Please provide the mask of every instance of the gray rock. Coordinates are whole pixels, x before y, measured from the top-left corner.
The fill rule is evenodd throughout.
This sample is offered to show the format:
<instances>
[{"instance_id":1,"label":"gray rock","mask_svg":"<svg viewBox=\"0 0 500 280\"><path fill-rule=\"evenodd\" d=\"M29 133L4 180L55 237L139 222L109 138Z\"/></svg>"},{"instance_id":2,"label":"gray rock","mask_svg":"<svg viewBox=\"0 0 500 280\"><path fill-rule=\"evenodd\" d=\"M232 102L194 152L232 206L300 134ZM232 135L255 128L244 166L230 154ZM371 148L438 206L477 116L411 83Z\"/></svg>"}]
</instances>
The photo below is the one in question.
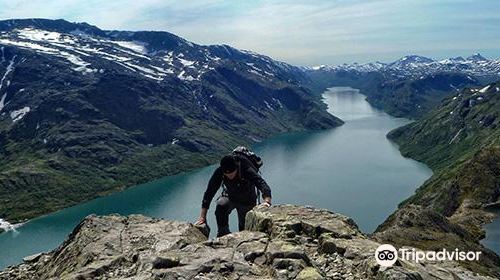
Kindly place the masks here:
<instances>
[{"instance_id":1,"label":"gray rock","mask_svg":"<svg viewBox=\"0 0 500 280\"><path fill-rule=\"evenodd\" d=\"M23 258L23 262L28 263L35 262L39 260L43 253L36 253L38 254L31 255Z\"/></svg>"},{"instance_id":2,"label":"gray rock","mask_svg":"<svg viewBox=\"0 0 500 280\"><path fill-rule=\"evenodd\" d=\"M90 216L84 219L58 248L51 252L26 258L25 263L7 268L0 273L0 279L174 279L361 279L493 279L476 275L454 262L416 264L403 261L391 268L382 268L375 262L374 251L380 244L363 235L351 219L326 210L290 205L281 205L269 208L256 208L247 214L247 230L208 240L200 229L189 223L170 221L135 215L125 217L116 215L102 216Z\"/></svg>"},{"instance_id":3,"label":"gray rock","mask_svg":"<svg viewBox=\"0 0 500 280\"><path fill-rule=\"evenodd\" d=\"M351 218L323 209L319 209L310 207L299 207L292 205L279 205L268 208L260 208L256 211L249 212L246 217L246 226L248 230L260 231L268 233L273 237L287 237L291 231L298 235L302 234L313 238L317 238L323 233L331 233L333 236L341 238L349 238L361 234L357 226Z\"/></svg>"},{"instance_id":4,"label":"gray rock","mask_svg":"<svg viewBox=\"0 0 500 280\"><path fill-rule=\"evenodd\" d=\"M299 280L321 280L325 278L314 268L310 267L304 269L297 275L296 279Z\"/></svg>"},{"instance_id":5,"label":"gray rock","mask_svg":"<svg viewBox=\"0 0 500 280\"><path fill-rule=\"evenodd\" d=\"M202 225L195 225L196 229L197 228L208 238L210 234L211 229L210 228L207 223Z\"/></svg>"}]
</instances>

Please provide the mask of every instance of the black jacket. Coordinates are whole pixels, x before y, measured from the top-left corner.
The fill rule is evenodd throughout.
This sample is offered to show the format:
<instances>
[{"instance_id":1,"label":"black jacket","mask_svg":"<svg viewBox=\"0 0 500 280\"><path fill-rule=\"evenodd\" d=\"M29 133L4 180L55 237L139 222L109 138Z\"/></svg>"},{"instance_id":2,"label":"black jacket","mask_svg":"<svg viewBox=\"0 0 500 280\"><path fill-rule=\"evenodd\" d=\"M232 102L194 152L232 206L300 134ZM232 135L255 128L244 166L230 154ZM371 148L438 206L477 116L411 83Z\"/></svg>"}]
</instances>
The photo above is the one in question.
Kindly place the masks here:
<instances>
[{"instance_id":1,"label":"black jacket","mask_svg":"<svg viewBox=\"0 0 500 280\"><path fill-rule=\"evenodd\" d=\"M238 173L234 179L230 180L224 176L220 167L217 168L210 179L206 190L203 197L202 208L206 208L208 209L213 198L221 186L222 182L226 187L226 191L229 199L233 201L247 205L255 205L257 197L255 188L259 189L262 193L262 197L271 197L271 189L255 169L252 163L247 159L240 156L236 156L239 167L238 168Z\"/></svg>"}]
</instances>

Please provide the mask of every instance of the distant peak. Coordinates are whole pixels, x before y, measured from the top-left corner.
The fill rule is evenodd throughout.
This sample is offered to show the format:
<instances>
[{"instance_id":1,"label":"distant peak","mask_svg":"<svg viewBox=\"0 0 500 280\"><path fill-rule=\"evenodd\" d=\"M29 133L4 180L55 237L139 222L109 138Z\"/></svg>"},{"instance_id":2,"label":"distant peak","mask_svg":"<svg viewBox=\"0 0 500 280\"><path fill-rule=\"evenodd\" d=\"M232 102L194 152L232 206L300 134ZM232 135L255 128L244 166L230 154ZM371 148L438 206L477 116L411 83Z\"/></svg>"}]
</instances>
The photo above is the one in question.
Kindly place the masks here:
<instances>
[{"instance_id":1,"label":"distant peak","mask_svg":"<svg viewBox=\"0 0 500 280\"><path fill-rule=\"evenodd\" d=\"M456 56L458 57L453 57L449 59L452 61L464 61L465 59L461 56Z\"/></svg>"},{"instance_id":2,"label":"distant peak","mask_svg":"<svg viewBox=\"0 0 500 280\"><path fill-rule=\"evenodd\" d=\"M404 67L408 65L424 63L429 63L434 62L434 60L430 58L412 54L414 55L408 55L401 58L397 60L390 64L390 66L400 67L402 66Z\"/></svg>"},{"instance_id":3,"label":"distant peak","mask_svg":"<svg viewBox=\"0 0 500 280\"><path fill-rule=\"evenodd\" d=\"M433 59L426 57L418 55L414 55L408 55L403 57L398 61L403 61L420 62L432 62L433 60Z\"/></svg>"},{"instance_id":4,"label":"distant peak","mask_svg":"<svg viewBox=\"0 0 500 280\"><path fill-rule=\"evenodd\" d=\"M54 31L64 33L69 33L74 30L79 30L84 32L88 34L103 36L104 32L97 27L84 22L79 23L71 22L67 21L63 19L55 19L57 20L38 18L30 18L26 19L16 19L0 20L0 31L8 31L16 29L31 28L50 31Z\"/></svg>"},{"instance_id":5,"label":"distant peak","mask_svg":"<svg viewBox=\"0 0 500 280\"><path fill-rule=\"evenodd\" d=\"M483 56L479 53L477 53L473 54L474 55L468 57L467 60L472 61L488 61L488 59Z\"/></svg>"},{"instance_id":6,"label":"distant peak","mask_svg":"<svg viewBox=\"0 0 500 280\"><path fill-rule=\"evenodd\" d=\"M320 65L316 66L312 66L312 69L315 70L321 70L327 68L327 66L325 65Z\"/></svg>"}]
</instances>

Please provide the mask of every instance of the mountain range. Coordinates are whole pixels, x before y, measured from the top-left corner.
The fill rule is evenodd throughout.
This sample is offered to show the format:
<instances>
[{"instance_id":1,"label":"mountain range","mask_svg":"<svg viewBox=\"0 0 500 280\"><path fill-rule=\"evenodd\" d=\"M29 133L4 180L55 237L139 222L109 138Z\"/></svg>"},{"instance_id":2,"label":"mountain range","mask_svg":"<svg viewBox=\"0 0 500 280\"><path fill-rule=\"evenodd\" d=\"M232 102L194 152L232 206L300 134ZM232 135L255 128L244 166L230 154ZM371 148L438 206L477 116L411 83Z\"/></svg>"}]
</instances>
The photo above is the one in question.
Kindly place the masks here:
<instances>
[{"instance_id":1,"label":"mountain range","mask_svg":"<svg viewBox=\"0 0 500 280\"><path fill-rule=\"evenodd\" d=\"M313 87L326 87L334 85L350 86L361 90L371 104L394 116L414 118L414 122L389 132L388 138L397 144L403 156L423 162L433 170L433 176L417 189L414 195L402 202L396 211L381 224L373 235L377 241L398 246L412 246L427 250L435 250L459 248L470 251L481 251L483 255L480 263L474 262L461 262L462 266L479 273L498 277L500 257L479 242L485 237L483 225L492 221L494 214L488 212L486 208L500 204L500 84L499 61L487 59L478 53L467 58L456 57L439 61L417 55L407 56L391 63L375 63L317 67L304 69L316 83Z\"/></svg>"},{"instance_id":2,"label":"mountain range","mask_svg":"<svg viewBox=\"0 0 500 280\"><path fill-rule=\"evenodd\" d=\"M303 68L310 79L314 81L311 85L318 93L324 88L335 85L348 86L360 89L367 97L368 102L394 116L418 119L438 105L442 99L453 95L467 87L477 87L500 79L500 60L494 60L488 59L479 54L475 54L467 58L457 57L437 61L423 56L411 55L403 57L393 62L385 63L380 62L361 64L346 64L335 66L323 66Z\"/></svg>"},{"instance_id":3,"label":"mountain range","mask_svg":"<svg viewBox=\"0 0 500 280\"><path fill-rule=\"evenodd\" d=\"M225 45L201 46L187 41L168 32L150 32L106 31L85 23L72 23L62 20L27 19L0 21L0 217L11 222L17 222L60 209L125 187L209 164L239 144L249 145L277 133L310 129L320 129L338 126L343 122L327 113L325 104L299 82L307 78L301 69L252 52L238 50Z\"/></svg>"},{"instance_id":4,"label":"mountain range","mask_svg":"<svg viewBox=\"0 0 500 280\"><path fill-rule=\"evenodd\" d=\"M473 76L483 76L500 75L500 60L488 59L478 53L465 58L461 57L457 57L440 60L435 60L431 58L417 55L407 55L395 61L387 63L379 62L374 62L361 64L357 63L332 66L323 65L311 67L304 67L304 69L309 70L338 71L376 72L383 72L396 78L418 77L444 72L459 72Z\"/></svg>"}]
</instances>

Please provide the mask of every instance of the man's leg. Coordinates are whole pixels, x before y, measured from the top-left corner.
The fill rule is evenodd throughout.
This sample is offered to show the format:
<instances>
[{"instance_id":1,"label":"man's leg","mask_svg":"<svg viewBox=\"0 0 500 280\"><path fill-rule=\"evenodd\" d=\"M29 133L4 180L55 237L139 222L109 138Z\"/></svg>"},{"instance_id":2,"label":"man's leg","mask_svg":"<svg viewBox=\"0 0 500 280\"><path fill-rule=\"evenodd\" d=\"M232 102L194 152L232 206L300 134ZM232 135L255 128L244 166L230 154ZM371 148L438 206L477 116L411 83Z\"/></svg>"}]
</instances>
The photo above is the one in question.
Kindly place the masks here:
<instances>
[{"instance_id":1,"label":"man's leg","mask_svg":"<svg viewBox=\"0 0 500 280\"><path fill-rule=\"evenodd\" d=\"M238 219L239 231L243 231L245 228L245 220L246 214L256 205L237 205L236 207L238 215Z\"/></svg>"},{"instance_id":2,"label":"man's leg","mask_svg":"<svg viewBox=\"0 0 500 280\"><path fill-rule=\"evenodd\" d=\"M230 233L229 226L229 216L231 212L234 208L234 206L228 198L224 196L221 196L217 201L217 203L215 213L218 229L217 237L219 237Z\"/></svg>"}]
</instances>

